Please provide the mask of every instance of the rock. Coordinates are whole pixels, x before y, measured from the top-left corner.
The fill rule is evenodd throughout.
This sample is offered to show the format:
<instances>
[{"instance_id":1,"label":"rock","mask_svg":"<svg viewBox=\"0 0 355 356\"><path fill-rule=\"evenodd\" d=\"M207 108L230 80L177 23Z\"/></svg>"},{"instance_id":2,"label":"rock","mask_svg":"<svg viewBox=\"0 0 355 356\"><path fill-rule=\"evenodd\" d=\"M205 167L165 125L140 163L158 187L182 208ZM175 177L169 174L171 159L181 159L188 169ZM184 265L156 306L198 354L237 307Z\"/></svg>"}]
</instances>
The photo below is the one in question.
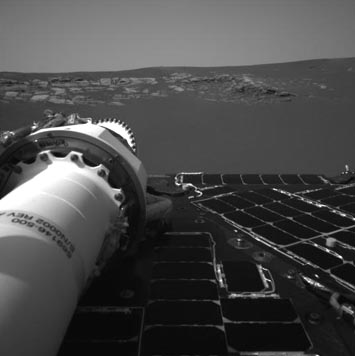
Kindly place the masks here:
<instances>
[{"instance_id":1,"label":"rock","mask_svg":"<svg viewBox=\"0 0 355 356\"><path fill-rule=\"evenodd\" d=\"M100 80L100 84L104 86L110 86L111 84L111 78L101 78Z\"/></svg>"},{"instance_id":2,"label":"rock","mask_svg":"<svg viewBox=\"0 0 355 356\"><path fill-rule=\"evenodd\" d=\"M281 91L278 95L280 97L289 97L294 96L296 95L285 91Z\"/></svg>"},{"instance_id":3,"label":"rock","mask_svg":"<svg viewBox=\"0 0 355 356\"><path fill-rule=\"evenodd\" d=\"M9 91L5 93L5 99L8 99L17 97L19 93L17 92L11 91Z\"/></svg>"},{"instance_id":4,"label":"rock","mask_svg":"<svg viewBox=\"0 0 355 356\"><path fill-rule=\"evenodd\" d=\"M74 87L72 88L68 88L69 92L76 94L77 93L81 93L84 91L80 88L76 88Z\"/></svg>"},{"instance_id":5,"label":"rock","mask_svg":"<svg viewBox=\"0 0 355 356\"><path fill-rule=\"evenodd\" d=\"M48 102L56 104L64 104L66 103L66 99L57 97L55 96L51 96L48 100Z\"/></svg>"},{"instance_id":6,"label":"rock","mask_svg":"<svg viewBox=\"0 0 355 356\"><path fill-rule=\"evenodd\" d=\"M47 94L41 94L39 95L35 95L31 97L30 101L35 102L46 101L48 99L49 95Z\"/></svg>"},{"instance_id":7,"label":"rock","mask_svg":"<svg viewBox=\"0 0 355 356\"><path fill-rule=\"evenodd\" d=\"M78 81L74 82L79 86L81 87L85 87L91 84L90 83L88 80L80 80L82 81Z\"/></svg>"},{"instance_id":8,"label":"rock","mask_svg":"<svg viewBox=\"0 0 355 356\"><path fill-rule=\"evenodd\" d=\"M82 104L86 102L86 97L82 95L79 95L74 97L73 96L72 101L77 104Z\"/></svg>"},{"instance_id":9,"label":"rock","mask_svg":"<svg viewBox=\"0 0 355 356\"><path fill-rule=\"evenodd\" d=\"M110 102L109 105L122 106L126 105L118 101L112 101L114 102Z\"/></svg>"},{"instance_id":10,"label":"rock","mask_svg":"<svg viewBox=\"0 0 355 356\"><path fill-rule=\"evenodd\" d=\"M67 90L63 88L59 88L55 87L56 88L52 88L52 90L54 93L54 95L65 95L66 91Z\"/></svg>"},{"instance_id":11,"label":"rock","mask_svg":"<svg viewBox=\"0 0 355 356\"><path fill-rule=\"evenodd\" d=\"M168 87L176 92L183 92L184 90L184 88L174 85L171 85Z\"/></svg>"},{"instance_id":12,"label":"rock","mask_svg":"<svg viewBox=\"0 0 355 356\"><path fill-rule=\"evenodd\" d=\"M137 89L133 88L126 88L128 87L124 88L124 92L128 94L137 93L138 91Z\"/></svg>"}]
</instances>

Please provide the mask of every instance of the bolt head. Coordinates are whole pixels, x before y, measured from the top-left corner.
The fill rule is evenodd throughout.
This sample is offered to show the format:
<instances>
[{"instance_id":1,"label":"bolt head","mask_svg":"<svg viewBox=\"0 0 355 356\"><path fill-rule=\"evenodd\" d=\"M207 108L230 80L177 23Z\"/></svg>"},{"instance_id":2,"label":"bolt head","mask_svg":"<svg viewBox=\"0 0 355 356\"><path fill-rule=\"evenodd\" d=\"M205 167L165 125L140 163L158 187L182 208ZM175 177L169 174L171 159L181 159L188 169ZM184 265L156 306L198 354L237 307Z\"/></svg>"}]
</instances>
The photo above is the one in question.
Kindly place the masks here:
<instances>
[{"instance_id":1,"label":"bolt head","mask_svg":"<svg viewBox=\"0 0 355 356\"><path fill-rule=\"evenodd\" d=\"M122 202L124 198L122 193L117 193L114 195L114 199L118 201Z\"/></svg>"},{"instance_id":2,"label":"bolt head","mask_svg":"<svg viewBox=\"0 0 355 356\"><path fill-rule=\"evenodd\" d=\"M77 162L79 160L79 156L76 154L72 154L70 158L72 160L70 161Z\"/></svg>"},{"instance_id":3,"label":"bolt head","mask_svg":"<svg viewBox=\"0 0 355 356\"><path fill-rule=\"evenodd\" d=\"M47 153L41 153L39 156L40 160L44 161L44 162L48 161L49 158Z\"/></svg>"},{"instance_id":4,"label":"bolt head","mask_svg":"<svg viewBox=\"0 0 355 356\"><path fill-rule=\"evenodd\" d=\"M103 178L107 175L106 174L105 170L101 169L100 170L99 169L97 173L98 175L99 176Z\"/></svg>"}]
</instances>

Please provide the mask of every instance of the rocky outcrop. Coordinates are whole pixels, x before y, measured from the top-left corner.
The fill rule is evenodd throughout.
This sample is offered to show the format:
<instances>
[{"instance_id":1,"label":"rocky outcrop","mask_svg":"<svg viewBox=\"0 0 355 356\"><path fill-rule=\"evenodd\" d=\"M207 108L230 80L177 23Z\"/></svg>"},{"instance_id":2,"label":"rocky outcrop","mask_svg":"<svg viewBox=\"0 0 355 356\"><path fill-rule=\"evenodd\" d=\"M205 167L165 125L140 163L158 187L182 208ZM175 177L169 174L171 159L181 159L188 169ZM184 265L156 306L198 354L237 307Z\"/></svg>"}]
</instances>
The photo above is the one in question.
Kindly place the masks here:
<instances>
[{"instance_id":1,"label":"rocky outcrop","mask_svg":"<svg viewBox=\"0 0 355 356\"><path fill-rule=\"evenodd\" d=\"M120 77L116 76L99 78L90 80L83 77L59 76L50 76L44 79L33 79L29 81L19 81L15 79L0 78L0 101L6 103L15 101L48 102L54 104L69 104L92 105L105 104L121 106L128 100L135 99L151 99L159 97L167 97L171 95L183 95L196 96L204 100L221 102L268 103L286 101L290 101L295 95L278 87L264 78L257 78L249 74L234 74L209 72L209 75L198 76L182 71L158 77ZM321 89L325 87L318 84Z\"/></svg>"}]
</instances>

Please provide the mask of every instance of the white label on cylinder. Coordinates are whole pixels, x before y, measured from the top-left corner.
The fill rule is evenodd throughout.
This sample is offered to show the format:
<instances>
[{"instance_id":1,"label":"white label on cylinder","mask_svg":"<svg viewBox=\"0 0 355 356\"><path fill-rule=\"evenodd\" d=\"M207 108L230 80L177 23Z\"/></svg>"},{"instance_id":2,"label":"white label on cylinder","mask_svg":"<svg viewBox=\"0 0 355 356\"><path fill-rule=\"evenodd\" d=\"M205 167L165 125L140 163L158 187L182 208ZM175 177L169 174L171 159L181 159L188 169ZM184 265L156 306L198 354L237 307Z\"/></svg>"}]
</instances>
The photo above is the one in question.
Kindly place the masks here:
<instances>
[{"instance_id":1,"label":"white label on cylinder","mask_svg":"<svg viewBox=\"0 0 355 356\"><path fill-rule=\"evenodd\" d=\"M26 228L34 230L44 237L50 241L52 241L65 253L68 258L71 258L75 250L75 246L65 235L54 223L43 217L33 213L18 211L0 211L0 222L4 220L9 223Z\"/></svg>"}]
</instances>

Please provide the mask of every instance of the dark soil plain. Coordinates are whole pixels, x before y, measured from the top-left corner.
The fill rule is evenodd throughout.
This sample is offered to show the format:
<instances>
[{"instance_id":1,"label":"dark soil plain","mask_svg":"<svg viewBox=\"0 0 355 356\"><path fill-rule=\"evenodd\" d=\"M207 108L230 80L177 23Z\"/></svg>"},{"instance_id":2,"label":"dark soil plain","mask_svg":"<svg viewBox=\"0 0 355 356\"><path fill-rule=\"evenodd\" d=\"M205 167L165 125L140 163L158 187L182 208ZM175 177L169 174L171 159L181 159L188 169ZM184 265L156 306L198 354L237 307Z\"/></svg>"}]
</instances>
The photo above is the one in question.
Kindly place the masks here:
<instances>
[{"instance_id":1,"label":"dark soil plain","mask_svg":"<svg viewBox=\"0 0 355 356\"><path fill-rule=\"evenodd\" d=\"M346 164L355 169L354 147L355 122L354 118L355 100L355 58L326 59L252 66L226 67L164 67L114 72L38 73L0 73L0 130L14 129L41 119L46 108L68 113L78 112L80 116L96 118L115 117L125 121L135 131L140 156L149 174L200 171L211 173L317 173L331 176L340 173Z\"/></svg>"}]
</instances>

